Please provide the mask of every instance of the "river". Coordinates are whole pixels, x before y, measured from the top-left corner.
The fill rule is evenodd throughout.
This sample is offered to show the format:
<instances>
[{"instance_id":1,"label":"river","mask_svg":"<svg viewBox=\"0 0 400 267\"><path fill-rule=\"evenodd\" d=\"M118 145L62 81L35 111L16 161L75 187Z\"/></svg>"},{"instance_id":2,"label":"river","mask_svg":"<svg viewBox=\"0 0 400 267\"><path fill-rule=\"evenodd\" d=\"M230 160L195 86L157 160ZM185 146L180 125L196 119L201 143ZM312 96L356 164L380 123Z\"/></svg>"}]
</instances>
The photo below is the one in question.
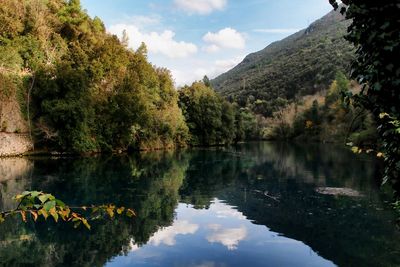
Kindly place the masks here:
<instances>
[{"instance_id":1,"label":"river","mask_svg":"<svg viewBox=\"0 0 400 267\"><path fill-rule=\"evenodd\" d=\"M381 163L371 156L354 154L346 148L322 144L306 145L260 142L222 148L198 149L150 152L129 156L106 156L87 158L51 158L47 157L0 159L0 209L5 210L15 207L12 196L25 190L39 190L54 194L69 205L86 205L111 203L135 209L137 216L133 218L120 217L92 222L92 229L74 228L69 224L55 223L50 220L45 223L22 222L20 218L7 219L0 227L0 265L5 266L194 266L201 267L256 266L353 266L357 267L380 266L400 266L400 235L395 223L395 215L390 207L390 189L380 189Z\"/></svg>"}]
</instances>

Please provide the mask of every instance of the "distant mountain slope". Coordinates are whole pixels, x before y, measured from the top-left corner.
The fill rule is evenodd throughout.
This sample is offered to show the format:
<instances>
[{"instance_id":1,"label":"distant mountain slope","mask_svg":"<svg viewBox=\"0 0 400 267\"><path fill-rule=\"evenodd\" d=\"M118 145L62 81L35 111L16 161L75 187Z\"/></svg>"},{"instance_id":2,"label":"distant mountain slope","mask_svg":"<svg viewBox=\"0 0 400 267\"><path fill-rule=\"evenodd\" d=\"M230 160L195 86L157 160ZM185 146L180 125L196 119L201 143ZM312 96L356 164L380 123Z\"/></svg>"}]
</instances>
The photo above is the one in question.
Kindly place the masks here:
<instances>
[{"instance_id":1,"label":"distant mountain slope","mask_svg":"<svg viewBox=\"0 0 400 267\"><path fill-rule=\"evenodd\" d=\"M333 11L322 18L313 23L306 29L300 31L280 41L275 42L258 52L250 54L238 65L231 70L223 74L211 81L214 88L224 96L237 101L241 106L258 101L259 104L274 105L277 98L292 99L298 94L310 94L327 87L334 78L337 71L348 71L351 59L354 55L354 47L343 38L349 24L340 13Z\"/></svg>"}]
</instances>

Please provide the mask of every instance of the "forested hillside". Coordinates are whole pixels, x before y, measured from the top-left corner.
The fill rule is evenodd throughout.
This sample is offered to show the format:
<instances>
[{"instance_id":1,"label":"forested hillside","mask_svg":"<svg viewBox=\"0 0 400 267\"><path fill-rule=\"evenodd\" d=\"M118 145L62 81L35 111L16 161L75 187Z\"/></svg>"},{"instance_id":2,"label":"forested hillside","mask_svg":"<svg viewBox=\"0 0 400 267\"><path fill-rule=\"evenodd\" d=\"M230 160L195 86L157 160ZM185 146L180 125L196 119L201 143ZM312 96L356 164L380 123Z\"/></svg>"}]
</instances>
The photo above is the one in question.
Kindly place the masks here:
<instances>
[{"instance_id":1,"label":"forested hillside","mask_svg":"<svg viewBox=\"0 0 400 267\"><path fill-rule=\"evenodd\" d=\"M267 119L266 126L263 130L263 136L268 139L309 141L345 143L370 148L377 147L377 138L376 123L371 113L367 110L354 102L353 95L359 93L360 89L359 84L353 81L349 81L343 73L338 72L335 79L327 91L319 92L313 95L309 95L298 99L284 108L274 113L272 117Z\"/></svg>"},{"instance_id":2,"label":"forested hillside","mask_svg":"<svg viewBox=\"0 0 400 267\"><path fill-rule=\"evenodd\" d=\"M117 151L132 149L148 149L187 145L192 138L181 110L178 105L178 94L169 70L153 66L147 59L147 50L145 44L135 51L128 48L128 38L136 38L123 34L122 40L106 32L103 22L98 17L92 18L81 8L80 0L25 0L21 1L9 0L0 0L0 99L3 103L18 100L22 112L37 148L49 150L80 152ZM230 135L228 141L221 137L196 143L207 144L228 143L237 139L234 129L230 128ZM2 120L2 132L10 131L6 120ZM213 121L204 114L204 120ZM226 100L219 99L220 104ZM211 110L210 115L217 113Z\"/></svg>"},{"instance_id":3,"label":"forested hillside","mask_svg":"<svg viewBox=\"0 0 400 267\"><path fill-rule=\"evenodd\" d=\"M177 93L174 89L169 70L154 67L146 60L146 49L144 45L136 51L127 50L126 40L121 42L114 36L107 34L100 18L90 18L82 9L78 0L65 1L61 0L44 1L40 0L25 1L1 0L0 15L0 58L2 79L8 82L2 91L11 88L20 89L22 97L21 105L27 120L31 120L36 143L41 145L54 147L59 149L83 152L116 149L125 149L131 146L145 147L150 146L164 146L185 142L185 136L189 133L177 104Z\"/></svg>"},{"instance_id":4,"label":"forested hillside","mask_svg":"<svg viewBox=\"0 0 400 267\"><path fill-rule=\"evenodd\" d=\"M211 81L214 88L224 96L242 106L248 106L255 112L266 116L270 116L297 96L309 94L328 88L338 71L347 73L350 68L350 63L354 56L354 48L343 38L349 24L339 12L332 11L321 19L313 23L306 29L298 32L281 41L275 42L258 52L249 55L236 67Z\"/></svg>"}]
</instances>

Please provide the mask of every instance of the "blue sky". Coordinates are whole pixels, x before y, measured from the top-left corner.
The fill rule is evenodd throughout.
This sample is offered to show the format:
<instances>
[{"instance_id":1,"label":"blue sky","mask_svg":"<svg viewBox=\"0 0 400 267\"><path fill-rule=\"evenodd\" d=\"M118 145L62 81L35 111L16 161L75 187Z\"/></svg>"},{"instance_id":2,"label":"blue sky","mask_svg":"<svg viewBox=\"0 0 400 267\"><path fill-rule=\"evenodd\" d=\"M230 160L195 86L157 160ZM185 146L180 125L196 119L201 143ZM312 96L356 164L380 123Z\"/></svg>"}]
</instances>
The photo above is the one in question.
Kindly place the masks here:
<instances>
[{"instance_id":1,"label":"blue sky","mask_svg":"<svg viewBox=\"0 0 400 267\"><path fill-rule=\"evenodd\" d=\"M129 47L136 49L143 40L148 45L149 59L155 65L170 69L178 86L198 80L207 74L211 79L237 65L248 54L262 49L273 41L279 40L305 27L331 10L328 0L147 0L81 0L82 5L92 17L97 16L103 20L109 32L121 36L124 28L127 32L130 40Z\"/></svg>"}]
</instances>

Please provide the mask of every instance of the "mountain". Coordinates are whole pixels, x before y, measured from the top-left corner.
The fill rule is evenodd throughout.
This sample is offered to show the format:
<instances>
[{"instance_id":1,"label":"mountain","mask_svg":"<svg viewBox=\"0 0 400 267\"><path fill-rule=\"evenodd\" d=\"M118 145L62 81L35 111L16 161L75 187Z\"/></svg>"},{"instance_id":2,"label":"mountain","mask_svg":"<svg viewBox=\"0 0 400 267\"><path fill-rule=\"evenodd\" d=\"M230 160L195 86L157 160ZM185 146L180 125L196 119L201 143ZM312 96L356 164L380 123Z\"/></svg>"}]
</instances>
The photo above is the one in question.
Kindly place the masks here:
<instances>
[{"instance_id":1,"label":"mountain","mask_svg":"<svg viewBox=\"0 0 400 267\"><path fill-rule=\"evenodd\" d=\"M216 91L231 100L237 102L242 106L251 105L254 111L268 116L278 107L300 95L312 94L327 88L334 78L338 70L345 73L349 71L351 61L354 56L354 47L344 39L349 24L339 12L333 11L311 24L308 28L300 31L280 41L271 44L262 50L249 55L238 65L231 70L210 81Z\"/></svg>"}]
</instances>

